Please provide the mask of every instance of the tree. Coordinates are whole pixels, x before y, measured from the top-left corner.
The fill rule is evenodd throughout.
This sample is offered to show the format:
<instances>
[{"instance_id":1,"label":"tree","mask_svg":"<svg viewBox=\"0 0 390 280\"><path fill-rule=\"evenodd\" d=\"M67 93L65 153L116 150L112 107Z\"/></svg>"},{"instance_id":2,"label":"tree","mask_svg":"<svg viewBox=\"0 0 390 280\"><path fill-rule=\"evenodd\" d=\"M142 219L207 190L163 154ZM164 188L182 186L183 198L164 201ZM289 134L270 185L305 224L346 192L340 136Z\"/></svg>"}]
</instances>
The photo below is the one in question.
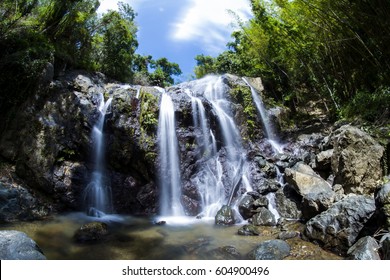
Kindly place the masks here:
<instances>
[{"instance_id":1,"label":"tree","mask_svg":"<svg viewBox=\"0 0 390 280\"><path fill-rule=\"evenodd\" d=\"M54 62L57 74L58 73L72 67L89 68L91 63L93 25L91 24L96 16L96 11L100 4L98 0L42 0L39 17L42 19L41 30L49 40L55 49L55 60Z\"/></svg>"},{"instance_id":2,"label":"tree","mask_svg":"<svg viewBox=\"0 0 390 280\"><path fill-rule=\"evenodd\" d=\"M132 68L135 50L139 46L136 37L137 28L134 22L135 14L130 5L119 2L119 12L115 11L110 11L104 15L102 19L101 18L102 25L100 33L101 38L101 49L102 49L100 61L100 68L104 73L113 78L123 82L130 82L133 76L133 72Z\"/></svg>"},{"instance_id":3,"label":"tree","mask_svg":"<svg viewBox=\"0 0 390 280\"><path fill-rule=\"evenodd\" d=\"M151 63L150 67L155 70L150 75L150 80L152 85L154 85L164 87L171 85L175 82L172 76L176 76L181 74L182 72L178 64L177 63L169 62L167 58L163 57L164 58L160 58L155 61L151 61Z\"/></svg>"}]
</instances>

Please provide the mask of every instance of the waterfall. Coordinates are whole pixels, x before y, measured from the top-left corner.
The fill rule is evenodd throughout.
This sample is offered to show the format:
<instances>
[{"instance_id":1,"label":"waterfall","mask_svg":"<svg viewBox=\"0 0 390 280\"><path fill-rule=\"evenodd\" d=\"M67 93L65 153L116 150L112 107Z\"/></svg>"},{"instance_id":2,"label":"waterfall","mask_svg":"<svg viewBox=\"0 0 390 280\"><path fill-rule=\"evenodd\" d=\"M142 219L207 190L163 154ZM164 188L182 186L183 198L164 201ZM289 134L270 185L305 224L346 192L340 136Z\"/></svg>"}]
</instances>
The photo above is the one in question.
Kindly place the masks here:
<instances>
[{"instance_id":1,"label":"waterfall","mask_svg":"<svg viewBox=\"0 0 390 280\"><path fill-rule=\"evenodd\" d=\"M250 87L252 96L258 112L261 118L261 119L266 136L274 151L274 152L279 153L283 153L283 149L281 145L279 143L277 137L277 135L274 130L271 121L270 123L268 112L265 107L263 102L256 90L245 78L242 78L245 83Z\"/></svg>"},{"instance_id":2,"label":"waterfall","mask_svg":"<svg viewBox=\"0 0 390 280\"><path fill-rule=\"evenodd\" d=\"M91 180L85 189L84 198L87 211L87 214L91 216L100 217L113 211L110 186L106 182L104 174L104 156L105 148L103 128L106 114L113 98L109 98L105 103L103 94L98 95L100 99L99 106L99 117L97 122L92 129L92 138L94 145L94 163L95 165Z\"/></svg>"},{"instance_id":3,"label":"waterfall","mask_svg":"<svg viewBox=\"0 0 390 280\"><path fill-rule=\"evenodd\" d=\"M159 118L158 129L159 148L160 168L160 214L164 216L184 216L184 211L181 202L181 180L179 163L178 144L176 133L176 128L174 110L174 105L170 96L163 89L159 88L157 89L162 93Z\"/></svg>"},{"instance_id":4,"label":"waterfall","mask_svg":"<svg viewBox=\"0 0 390 280\"><path fill-rule=\"evenodd\" d=\"M186 94L191 97L194 127L202 132L202 136L197 138L197 145L203 149L199 156L201 164L197 173L192 179L193 184L197 186L198 191L201 197L202 207L202 216L210 218L214 218L217 212L223 205L232 203L233 198L242 182L247 190L252 190L246 172L246 163L245 154L241 143L242 141L241 136L232 116L231 105L227 98L228 87L224 83L222 77L208 76L200 80L189 89L185 89ZM229 172L224 173L220 156L218 153L216 139L214 134L210 127L209 121L206 117L206 112L201 99L197 96L201 96L211 104L218 120L222 137L224 148L226 149L227 159L224 163L225 167L229 169ZM225 190L230 188L230 194L226 195ZM223 180L224 177L229 177L230 180ZM224 186L229 181L231 182L229 186Z\"/></svg>"}]
</instances>

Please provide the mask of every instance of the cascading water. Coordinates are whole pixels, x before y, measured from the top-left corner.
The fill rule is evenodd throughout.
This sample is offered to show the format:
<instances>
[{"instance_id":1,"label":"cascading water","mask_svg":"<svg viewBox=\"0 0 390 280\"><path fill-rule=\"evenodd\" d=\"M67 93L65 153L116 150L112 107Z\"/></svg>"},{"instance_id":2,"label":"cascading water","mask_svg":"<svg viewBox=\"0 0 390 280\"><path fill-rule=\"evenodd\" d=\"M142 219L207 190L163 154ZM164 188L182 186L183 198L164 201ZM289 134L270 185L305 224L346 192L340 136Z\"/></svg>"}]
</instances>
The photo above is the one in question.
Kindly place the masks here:
<instances>
[{"instance_id":1,"label":"cascading water","mask_svg":"<svg viewBox=\"0 0 390 280\"><path fill-rule=\"evenodd\" d=\"M170 96L162 88L157 88L162 94L161 99L159 119L158 129L160 168L160 214L163 216L184 216L184 211L181 202L181 180L179 163L178 144L176 133L176 128L174 110L174 105Z\"/></svg>"},{"instance_id":2,"label":"cascading water","mask_svg":"<svg viewBox=\"0 0 390 280\"><path fill-rule=\"evenodd\" d=\"M100 99L99 106L99 118L92 130L92 138L94 145L94 162L95 166L90 183L86 187L84 195L87 214L96 217L100 217L113 211L110 186L106 182L104 174L104 156L105 148L103 128L106 114L113 98L109 98L105 103L103 94L98 95Z\"/></svg>"},{"instance_id":3,"label":"cascading water","mask_svg":"<svg viewBox=\"0 0 390 280\"><path fill-rule=\"evenodd\" d=\"M202 205L203 210L201 214L203 217L214 218L217 212L223 205L232 203L232 199L242 181L247 191L252 190L246 172L246 161L241 142L241 136L233 119L230 109L231 105L226 97L227 87L223 82L222 77L208 76L197 82L191 89L186 89L185 92L191 97L192 103L193 117L194 127L202 131L202 137L197 137L197 143L199 147L203 147L203 152L200 153L201 162L199 170L192 180L197 187L201 197ZM210 128L209 121L206 117L205 109L200 98L196 97L195 95L203 96L211 105L217 117L222 135L224 147L226 151L227 157L225 164L229 170L229 174L224 174L223 167L217 148L216 140L214 134ZM223 177L230 177L231 185L225 187ZM226 196L225 189L230 189L230 195Z\"/></svg>"},{"instance_id":4,"label":"cascading water","mask_svg":"<svg viewBox=\"0 0 390 280\"><path fill-rule=\"evenodd\" d=\"M242 78L245 83L250 87L253 100L255 104L262 121L265 134L274 151L275 152L279 153L283 153L283 149L281 145L279 144L277 136L273 128L272 124L269 120L269 116L268 112L265 108L264 104L256 90L245 78Z\"/></svg>"}]
</instances>

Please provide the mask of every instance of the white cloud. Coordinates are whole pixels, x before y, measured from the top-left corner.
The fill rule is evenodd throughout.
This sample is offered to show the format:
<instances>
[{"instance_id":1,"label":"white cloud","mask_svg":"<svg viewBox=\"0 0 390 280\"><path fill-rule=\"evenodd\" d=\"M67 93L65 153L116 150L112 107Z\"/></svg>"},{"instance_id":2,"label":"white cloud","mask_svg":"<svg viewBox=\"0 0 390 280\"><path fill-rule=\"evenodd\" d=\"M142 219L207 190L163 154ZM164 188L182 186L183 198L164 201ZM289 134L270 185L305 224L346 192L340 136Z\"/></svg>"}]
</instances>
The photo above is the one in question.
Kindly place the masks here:
<instances>
[{"instance_id":1,"label":"white cloud","mask_svg":"<svg viewBox=\"0 0 390 280\"><path fill-rule=\"evenodd\" d=\"M100 5L98 11L98 13L103 13L107 11L108 10L117 10L118 8L118 2L120 2L129 3L134 10L136 11L142 2L146 2L150 0L100 0Z\"/></svg>"},{"instance_id":2,"label":"white cloud","mask_svg":"<svg viewBox=\"0 0 390 280\"><path fill-rule=\"evenodd\" d=\"M226 44L230 40L230 35L234 28L233 28L232 24L235 20L233 16L229 13L229 9L236 14L244 21L248 19L251 13L249 1L245 0L190 0L188 6L183 10L182 15L172 26L172 39L179 41L192 41L201 42L205 51L211 54L216 54L223 50Z\"/></svg>"}]
</instances>

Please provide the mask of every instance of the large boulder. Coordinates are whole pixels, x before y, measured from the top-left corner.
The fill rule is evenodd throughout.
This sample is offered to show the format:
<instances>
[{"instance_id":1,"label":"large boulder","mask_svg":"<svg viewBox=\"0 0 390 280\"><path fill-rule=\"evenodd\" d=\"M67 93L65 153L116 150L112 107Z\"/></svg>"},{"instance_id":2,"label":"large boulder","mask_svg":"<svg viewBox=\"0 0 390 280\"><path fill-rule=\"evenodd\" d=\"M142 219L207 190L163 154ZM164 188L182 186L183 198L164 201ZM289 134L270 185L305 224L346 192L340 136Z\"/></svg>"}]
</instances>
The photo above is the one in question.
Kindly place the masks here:
<instances>
[{"instance_id":1,"label":"large boulder","mask_svg":"<svg viewBox=\"0 0 390 280\"><path fill-rule=\"evenodd\" d=\"M253 225L258 226L274 226L276 225L276 221L274 215L266 208L262 207L257 209L257 213L252 217L252 221Z\"/></svg>"},{"instance_id":2,"label":"large boulder","mask_svg":"<svg viewBox=\"0 0 390 280\"><path fill-rule=\"evenodd\" d=\"M291 168L286 168L285 172L285 176L286 182L290 184L302 197L309 194L327 192L332 192L332 190L328 182L327 182L314 172L314 171L311 167L307 165L302 162L299 162Z\"/></svg>"},{"instance_id":3,"label":"large boulder","mask_svg":"<svg viewBox=\"0 0 390 280\"><path fill-rule=\"evenodd\" d=\"M365 224L375 212L375 201L371 198L360 195L351 195L334 204L327 210L316 216L308 221L305 226L304 234L307 238L320 244L326 248L339 253L346 253L349 248L354 244Z\"/></svg>"},{"instance_id":4,"label":"large boulder","mask_svg":"<svg viewBox=\"0 0 390 280\"><path fill-rule=\"evenodd\" d=\"M347 259L358 260L379 260L381 259L378 252L379 248L379 245L375 239L369 236L367 236L360 239L348 250L347 255Z\"/></svg>"},{"instance_id":5,"label":"large boulder","mask_svg":"<svg viewBox=\"0 0 390 280\"><path fill-rule=\"evenodd\" d=\"M42 218L50 214L49 206L44 203L35 195L24 185L14 180L9 179L5 177L0 177L0 222L11 222L23 220L29 220L38 219Z\"/></svg>"},{"instance_id":6,"label":"large boulder","mask_svg":"<svg viewBox=\"0 0 390 280\"><path fill-rule=\"evenodd\" d=\"M230 206L226 205L224 205L217 213L215 217L215 224L220 225L231 225L235 224L236 220L235 216L234 211Z\"/></svg>"},{"instance_id":7,"label":"large boulder","mask_svg":"<svg viewBox=\"0 0 390 280\"><path fill-rule=\"evenodd\" d=\"M0 260L44 260L46 259L42 251L36 243L24 233L19 231L9 230L0 231Z\"/></svg>"},{"instance_id":8,"label":"large boulder","mask_svg":"<svg viewBox=\"0 0 390 280\"><path fill-rule=\"evenodd\" d=\"M327 192L315 193L310 193L304 196L302 200L302 217L306 220L308 220L312 218L331 207L335 201L336 197L336 194L332 191Z\"/></svg>"},{"instance_id":9,"label":"large boulder","mask_svg":"<svg viewBox=\"0 0 390 280\"><path fill-rule=\"evenodd\" d=\"M343 185L344 191L347 194L351 193L372 195L382 177L382 172L381 161L384 152L384 148L368 134L357 128L349 125L345 125L334 131L331 136L331 140L333 145L333 153L331 163L333 172L335 176L334 183Z\"/></svg>"}]
</instances>

